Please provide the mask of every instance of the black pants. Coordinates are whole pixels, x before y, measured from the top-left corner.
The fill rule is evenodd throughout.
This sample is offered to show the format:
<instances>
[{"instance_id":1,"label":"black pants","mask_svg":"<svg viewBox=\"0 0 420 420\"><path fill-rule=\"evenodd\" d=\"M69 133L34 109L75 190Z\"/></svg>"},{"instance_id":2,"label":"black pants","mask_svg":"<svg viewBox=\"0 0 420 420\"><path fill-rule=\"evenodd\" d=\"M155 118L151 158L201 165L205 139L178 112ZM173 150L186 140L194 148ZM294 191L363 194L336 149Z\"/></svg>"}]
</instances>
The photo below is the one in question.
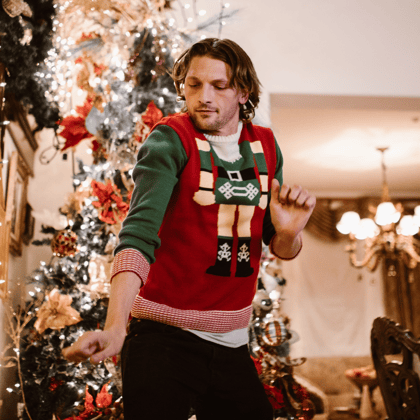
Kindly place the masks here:
<instances>
[{"instance_id":1,"label":"black pants","mask_svg":"<svg viewBox=\"0 0 420 420\"><path fill-rule=\"evenodd\" d=\"M175 327L148 320L132 320L122 351L122 362L124 413L125 420L187 420L193 406L198 420L273 420L273 412L248 351L247 345L236 348L230 348L206 341L191 333Z\"/></svg>"}]
</instances>

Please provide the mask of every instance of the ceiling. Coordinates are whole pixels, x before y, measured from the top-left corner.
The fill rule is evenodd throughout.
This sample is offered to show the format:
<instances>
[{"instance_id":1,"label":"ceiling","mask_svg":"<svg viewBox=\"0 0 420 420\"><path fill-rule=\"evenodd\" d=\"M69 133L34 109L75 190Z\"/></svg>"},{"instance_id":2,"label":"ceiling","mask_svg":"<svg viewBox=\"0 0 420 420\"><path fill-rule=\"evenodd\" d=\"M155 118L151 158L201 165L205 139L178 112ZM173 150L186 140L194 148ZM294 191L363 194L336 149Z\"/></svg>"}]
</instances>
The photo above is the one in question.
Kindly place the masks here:
<instances>
[{"instance_id":1,"label":"ceiling","mask_svg":"<svg viewBox=\"0 0 420 420\"><path fill-rule=\"evenodd\" d=\"M381 167L381 154L376 147L389 147L384 156L386 175L391 197L420 197L420 98L341 96L277 94L270 94L271 126L280 145L284 158L284 182L291 184L299 184L313 192L319 197L343 197L380 196L383 177Z\"/></svg>"}]
</instances>

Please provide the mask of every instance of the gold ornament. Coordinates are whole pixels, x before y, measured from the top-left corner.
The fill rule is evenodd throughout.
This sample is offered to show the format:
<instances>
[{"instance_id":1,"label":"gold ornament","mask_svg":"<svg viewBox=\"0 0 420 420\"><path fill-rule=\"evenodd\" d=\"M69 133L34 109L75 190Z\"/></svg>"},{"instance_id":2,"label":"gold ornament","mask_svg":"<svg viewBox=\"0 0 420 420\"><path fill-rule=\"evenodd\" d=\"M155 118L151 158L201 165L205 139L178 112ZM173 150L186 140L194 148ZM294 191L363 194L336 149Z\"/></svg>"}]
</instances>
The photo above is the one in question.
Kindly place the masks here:
<instances>
[{"instance_id":1,"label":"gold ornament","mask_svg":"<svg viewBox=\"0 0 420 420\"><path fill-rule=\"evenodd\" d=\"M32 16L32 11L27 3L22 0L2 0L2 4L3 8L8 15L13 18L18 16L22 14L25 16L30 17Z\"/></svg>"},{"instance_id":2,"label":"gold ornament","mask_svg":"<svg viewBox=\"0 0 420 420\"><path fill-rule=\"evenodd\" d=\"M55 329L61 329L67 326L76 324L82 320L78 311L71 307L72 297L68 295L61 295L57 289L53 289L47 296L46 299L39 309L37 316L37 320L34 325L37 331L41 334L48 328Z\"/></svg>"},{"instance_id":3,"label":"gold ornament","mask_svg":"<svg viewBox=\"0 0 420 420\"><path fill-rule=\"evenodd\" d=\"M77 251L77 234L69 229L63 229L65 230L58 231L51 242L51 247L54 255L59 257L74 256Z\"/></svg>"}]
</instances>

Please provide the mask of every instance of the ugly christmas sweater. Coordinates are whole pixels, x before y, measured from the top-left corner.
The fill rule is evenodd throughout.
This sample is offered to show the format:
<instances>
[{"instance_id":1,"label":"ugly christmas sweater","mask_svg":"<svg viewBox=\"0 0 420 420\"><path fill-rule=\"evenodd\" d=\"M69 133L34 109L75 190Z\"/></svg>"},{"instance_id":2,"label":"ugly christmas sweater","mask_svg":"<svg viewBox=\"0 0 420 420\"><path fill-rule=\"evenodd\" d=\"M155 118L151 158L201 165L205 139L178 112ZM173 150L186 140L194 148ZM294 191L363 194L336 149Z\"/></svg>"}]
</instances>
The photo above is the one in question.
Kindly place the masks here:
<instances>
[{"instance_id":1,"label":"ugly christmas sweater","mask_svg":"<svg viewBox=\"0 0 420 420\"><path fill-rule=\"evenodd\" d=\"M128 215L119 234L120 242L116 249L112 276L123 271L133 271L142 279L142 286L131 310L132 317L152 320L187 329L205 338L231 346L243 345L247 342L247 328L252 310L252 300L255 293L263 238L267 245L275 232L271 222L268 205L271 182L274 176L282 183L282 156L271 130L248 123L241 130L237 148L238 156L231 161L221 159L208 139L193 124L187 113L165 118L156 126L139 152L138 161L133 172L135 185Z\"/></svg>"}]
</instances>

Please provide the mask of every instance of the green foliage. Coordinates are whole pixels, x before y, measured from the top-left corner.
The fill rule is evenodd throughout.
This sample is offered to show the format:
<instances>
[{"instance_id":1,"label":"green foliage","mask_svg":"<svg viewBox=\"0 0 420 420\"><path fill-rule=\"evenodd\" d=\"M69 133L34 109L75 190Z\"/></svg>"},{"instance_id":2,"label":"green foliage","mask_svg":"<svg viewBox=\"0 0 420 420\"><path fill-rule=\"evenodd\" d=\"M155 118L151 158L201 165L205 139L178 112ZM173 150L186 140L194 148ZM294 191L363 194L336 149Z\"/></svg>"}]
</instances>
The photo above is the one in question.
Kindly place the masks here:
<instances>
[{"instance_id":1,"label":"green foliage","mask_svg":"<svg viewBox=\"0 0 420 420\"><path fill-rule=\"evenodd\" d=\"M59 118L59 111L56 103L49 103L44 94L49 88L47 81L37 77L36 73L42 71L44 67L44 61L48 56L48 52L52 47L52 28L55 11L53 0L26 0L32 11L32 17L20 16L12 18L0 7L0 61L6 66L6 96L10 95L23 104L34 117L37 124L37 131L46 128L57 128L56 123ZM32 34L32 38L29 43L25 42L25 31Z\"/></svg>"}]
</instances>

